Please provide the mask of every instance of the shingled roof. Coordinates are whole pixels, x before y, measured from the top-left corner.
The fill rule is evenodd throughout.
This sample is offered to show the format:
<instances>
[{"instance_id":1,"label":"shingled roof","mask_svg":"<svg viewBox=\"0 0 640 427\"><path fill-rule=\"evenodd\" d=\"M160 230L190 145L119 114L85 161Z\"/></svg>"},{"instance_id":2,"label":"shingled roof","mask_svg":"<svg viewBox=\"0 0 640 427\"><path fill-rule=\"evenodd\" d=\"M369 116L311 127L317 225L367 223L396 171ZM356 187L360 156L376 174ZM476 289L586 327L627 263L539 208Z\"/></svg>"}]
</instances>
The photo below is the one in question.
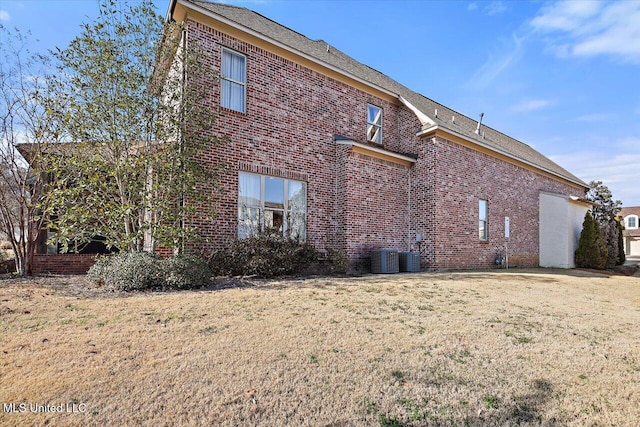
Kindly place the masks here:
<instances>
[{"instance_id":1,"label":"shingled roof","mask_svg":"<svg viewBox=\"0 0 640 427\"><path fill-rule=\"evenodd\" d=\"M418 115L429 122L423 124L425 128L440 129L471 141L480 146L515 159L584 187L589 187L586 183L528 145L487 126L483 125L481 135L475 133L477 121L451 109L407 88L384 74L357 61L321 40L312 40L260 14L245 8L199 0L178 0L185 5L191 4L202 10L230 21L250 32L257 33L268 39L286 47L290 50L354 77L370 85L391 93L408 102L419 111Z\"/></svg>"}]
</instances>

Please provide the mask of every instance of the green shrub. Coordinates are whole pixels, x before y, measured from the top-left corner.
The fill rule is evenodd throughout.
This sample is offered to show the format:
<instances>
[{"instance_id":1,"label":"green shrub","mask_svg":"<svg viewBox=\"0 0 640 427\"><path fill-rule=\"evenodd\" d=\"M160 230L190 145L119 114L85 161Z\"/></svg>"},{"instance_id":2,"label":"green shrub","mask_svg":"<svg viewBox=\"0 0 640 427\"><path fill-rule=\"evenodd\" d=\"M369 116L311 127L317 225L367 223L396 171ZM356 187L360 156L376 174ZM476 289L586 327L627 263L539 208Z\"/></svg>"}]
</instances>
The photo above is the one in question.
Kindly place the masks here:
<instances>
[{"instance_id":1,"label":"green shrub","mask_svg":"<svg viewBox=\"0 0 640 427\"><path fill-rule=\"evenodd\" d=\"M167 288L182 289L189 289L198 288L203 286L209 284L212 276L212 272L206 260L198 256L185 254L180 254L167 259L163 261L164 280L164 284Z\"/></svg>"},{"instance_id":2,"label":"green shrub","mask_svg":"<svg viewBox=\"0 0 640 427\"><path fill-rule=\"evenodd\" d=\"M599 227L597 223L593 218L590 211L587 211L583 224L583 227L575 254L575 262L577 267L584 268L604 269L607 262L608 252Z\"/></svg>"},{"instance_id":3,"label":"green shrub","mask_svg":"<svg viewBox=\"0 0 640 427\"><path fill-rule=\"evenodd\" d=\"M131 253L121 253L111 256L98 258L95 264L90 269L88 273L88 277L97 282L115 289L126 291L150 289L163 286L163 272L161 268L161 259L157 255L146 252L135 252Z\"/></svg>"},{"instance_id":4,"label":"green shrub","mask_svg":"<svg viewBox=\"0 0 640 427\"><path fill-rule=\"evenodd\" d=\"M232 242L228 247L213 254L210 261L211 267L215 274L235 276L254 276L268 278L302 273L319 257L316 249L309 243L271 233L265 233Z\"/></svg>"},{"instance_id":5,"label":"green shrub","mask_svg":"<svg viewBox=\"0 0 640 427\"><path fill-rule=\"evenodd\" d=\"M88 277L95 282L116 289L126 291L160 288L165 289L191 289L201 287L208 284L212 275L211 271L206 261L198 256L180 254L164 260L159 256L146 252L139 252L135 253L122 253L111 256L99 257L88 273Z\"/></svg>"}]
</instances>

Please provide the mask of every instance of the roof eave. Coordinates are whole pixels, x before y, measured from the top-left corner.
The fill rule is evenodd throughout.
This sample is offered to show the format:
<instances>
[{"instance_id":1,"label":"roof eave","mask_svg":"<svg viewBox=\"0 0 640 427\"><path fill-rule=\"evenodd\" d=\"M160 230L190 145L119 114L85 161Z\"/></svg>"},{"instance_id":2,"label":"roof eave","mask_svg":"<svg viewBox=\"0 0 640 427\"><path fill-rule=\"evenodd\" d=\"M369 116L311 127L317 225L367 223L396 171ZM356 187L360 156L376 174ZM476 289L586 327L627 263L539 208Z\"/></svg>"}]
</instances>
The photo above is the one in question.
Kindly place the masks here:
<instances>
[{"instance_id":1,"label":"roof eave","mask_svg":"<svg viewBox=\"0 0 640 427\"><path fill-rule=\"evenodd\" d=\"M172 0L172 3L181 4L192 9L197 12L223 23L224 24L242 31L250 35L280 48L286 50L307 60L317 64L339 74L394 98L399 98L399 95L359 77L342 69L303 52L247 27L191 2L187 0ZM172 14L175 6L169 10Z\"/></svg>"},{"instance_id":2,"label":"roof eave","mask_svg":"<svg viewBox=\"0 0 640 427\"><path fill-rule=\"evenodd\" d=\"M334 137L336 144L349 146L354 148L358 152L371 155L388 160L392 162L402 164L408 166L415 164L417 160L417 156L410 156L412 155L398 153L381 148L370 146L336 134Z\"/></svg>"},{"instance_id":3,"label":"roof eave","mask_svg":"<svg viewBox=\"0 0 640 427\"><path fill-rule=\"evenodd\" d=\"M529 161L514 155L508 152L489 145L473 138L471 138L454 130L436 124L431 126L423 128L415 134L419 137L423 138L436 133L438 130L451 135L483 148L484 149L498 154L527 165L528 166L539 170L584 188L585 190L589 188L588 184L557 173L551 170Z\"/></svg>"}]
</instances>

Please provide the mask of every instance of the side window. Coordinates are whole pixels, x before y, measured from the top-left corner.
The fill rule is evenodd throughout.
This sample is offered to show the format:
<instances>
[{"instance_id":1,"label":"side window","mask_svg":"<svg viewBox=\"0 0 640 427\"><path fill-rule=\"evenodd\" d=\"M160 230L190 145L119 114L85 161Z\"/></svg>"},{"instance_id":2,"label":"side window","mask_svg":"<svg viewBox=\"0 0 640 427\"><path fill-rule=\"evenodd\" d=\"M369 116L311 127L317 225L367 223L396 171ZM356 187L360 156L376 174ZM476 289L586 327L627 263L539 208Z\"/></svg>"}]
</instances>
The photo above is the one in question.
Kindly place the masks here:
<instances>
[{"instance_id":1,"label":"side window","mask_svg":"<svg viewBox=\"0 0 640 427\"><path fill-rule=\"evenodd\" d=\"M479 200L479 224L478 228L479 234L479 239L482 241L486 241L488 238L488 226L487 228L488 223L487 200Z\"/></svg>"},{"instance_id":2,"label":"side window","mask_svg":"<svg viewBox=\"0 0 640 427\"><path fill-rule=\"evenodd\" d=\"M629 229L636 229L639 227L638 222L638 216L636 215L630 215L626 217L626 228Z\"/></svg>"},{"instance_id":3,"label":"side window","mask_svg":"<svg viewBox=\"0 0 640 427\"><path fill-rule=\"evenodd\" d=\"M245 113L246 109L246 57L236 52L223 48L222 53L221 82L221 106L225 108Z\"/></svg>"},{"instance_id":4,"label":"side window","mask_svg":"<svg viewBox=\"0 0 640 427\"><path fill-rule=\"evenodd\" d=\"M382 109L373 105L368 104L367 109L367 141L374 142L380 144L382 143Z\"/></svg>"}]
</instances>

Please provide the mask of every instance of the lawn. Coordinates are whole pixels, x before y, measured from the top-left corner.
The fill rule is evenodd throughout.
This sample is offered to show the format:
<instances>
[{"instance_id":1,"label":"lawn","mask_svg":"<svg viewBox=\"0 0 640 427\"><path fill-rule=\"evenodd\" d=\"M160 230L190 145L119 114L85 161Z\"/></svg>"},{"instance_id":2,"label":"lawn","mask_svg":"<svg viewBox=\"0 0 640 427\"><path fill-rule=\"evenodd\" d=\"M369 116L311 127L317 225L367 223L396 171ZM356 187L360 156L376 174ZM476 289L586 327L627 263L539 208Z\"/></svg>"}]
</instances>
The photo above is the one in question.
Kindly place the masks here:
<instances>
[{"instance_id":1,"label":"lawn","mask_svg":"<svg viewBox=\"0 0 640 427\"><path fill-rule=\"evenodd\" d=\"M81 290L83 278L44 278L33 281L0 280L0 425L4 425L303 426L542 425L640 425L640 278L603 275L579 271L515 270L501 271L432 273L252 282L240 287L204 291L136 294L109 293L98 289Z\"/></svg>"}]
</instances>

